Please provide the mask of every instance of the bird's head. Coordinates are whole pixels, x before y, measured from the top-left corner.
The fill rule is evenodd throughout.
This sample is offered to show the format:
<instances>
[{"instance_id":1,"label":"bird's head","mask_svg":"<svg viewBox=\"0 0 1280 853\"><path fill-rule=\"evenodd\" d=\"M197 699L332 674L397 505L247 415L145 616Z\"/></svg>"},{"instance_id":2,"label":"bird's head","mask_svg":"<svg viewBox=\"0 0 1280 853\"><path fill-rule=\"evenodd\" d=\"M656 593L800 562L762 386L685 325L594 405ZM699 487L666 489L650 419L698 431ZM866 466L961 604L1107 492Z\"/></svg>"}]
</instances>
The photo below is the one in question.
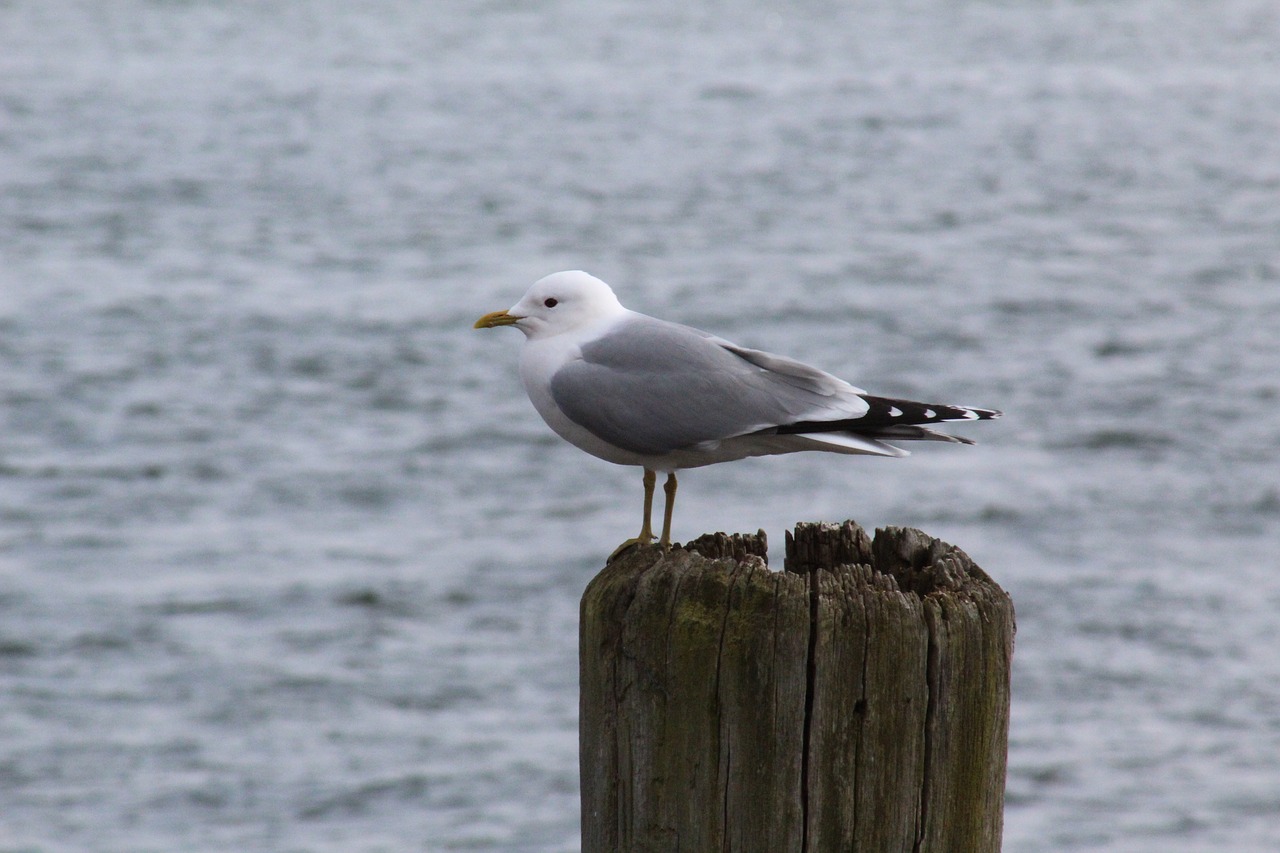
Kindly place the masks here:
<instances>
[{"instance_id":1,"label":"bird's head","mask_svg":"<svg viewBox=\"0 0 1280 853\"><path fill-rule=\"evenodd\" d=\"M478 329L514 325L530 339L548 337L572 331L625 312L608 284L582 271L565 271L552 274L535 282L526 294L511 308L484 315L473 326Z\"/></svg>"}]
</instances>

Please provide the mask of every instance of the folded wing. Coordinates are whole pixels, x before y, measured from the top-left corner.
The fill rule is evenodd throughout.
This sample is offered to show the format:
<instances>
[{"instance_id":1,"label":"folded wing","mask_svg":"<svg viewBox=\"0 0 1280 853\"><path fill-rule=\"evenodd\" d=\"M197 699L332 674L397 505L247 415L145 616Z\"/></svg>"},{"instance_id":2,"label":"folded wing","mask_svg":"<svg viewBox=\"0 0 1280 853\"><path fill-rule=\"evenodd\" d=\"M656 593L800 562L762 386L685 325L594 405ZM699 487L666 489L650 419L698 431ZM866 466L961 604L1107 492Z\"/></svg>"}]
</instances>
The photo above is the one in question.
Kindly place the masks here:
<instances>
[{"instance_id":1,"label":"folded wing","mask_svg":"<svg viewBox=\"0 0 1280 853\"><path fill-rule=\"evenodd\" d=\"M857 417L869 408L851 385L807 365L756 351L739 348L694 329L635 314L598 339L582 346L582 357L561 367L551 379L551 396L559 408L570 419L612 445L637 453L656 455L777 427L781 424Z\"/></svg>"},{"instance_id":2,"label":"folded wing","mask_svg":"<svg viewBox=\"0 0 1280 853\"><path fill-rule=\"evenodd\" d=\"M634 453L657 455L747 436L792 436L807 447L883 455L905 455L879 439L956 441L972 443L923 426L937 422L998 417L990 410L923 404L871 396L833 375L791 359L739 346L695 329L635 314L600 338L582 346L582 356L559 369L551 379L551 398L568 418L610 444Z\"/></svg>"}]
</instances>

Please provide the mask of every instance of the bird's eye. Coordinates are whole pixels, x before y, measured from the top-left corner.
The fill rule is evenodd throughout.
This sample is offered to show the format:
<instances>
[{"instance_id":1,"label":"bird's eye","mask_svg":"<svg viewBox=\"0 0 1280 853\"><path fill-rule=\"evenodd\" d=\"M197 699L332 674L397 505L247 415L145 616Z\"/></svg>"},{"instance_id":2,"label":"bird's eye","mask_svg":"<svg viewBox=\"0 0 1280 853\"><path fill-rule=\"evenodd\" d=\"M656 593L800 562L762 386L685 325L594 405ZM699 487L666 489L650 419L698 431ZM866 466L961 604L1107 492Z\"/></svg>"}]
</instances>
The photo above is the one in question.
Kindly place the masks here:
<instances>
[{"instance_id":1,"label":"bird's eye","mask_svg":"<svg viewBox=\"0 0 1280 853\"><path fill-rule=\"evenodd\" d=\"M547 298L543 303L545 307L550 308L554 308L558 304L558 300L554 298Z\"/></svg>"}]
</instances>

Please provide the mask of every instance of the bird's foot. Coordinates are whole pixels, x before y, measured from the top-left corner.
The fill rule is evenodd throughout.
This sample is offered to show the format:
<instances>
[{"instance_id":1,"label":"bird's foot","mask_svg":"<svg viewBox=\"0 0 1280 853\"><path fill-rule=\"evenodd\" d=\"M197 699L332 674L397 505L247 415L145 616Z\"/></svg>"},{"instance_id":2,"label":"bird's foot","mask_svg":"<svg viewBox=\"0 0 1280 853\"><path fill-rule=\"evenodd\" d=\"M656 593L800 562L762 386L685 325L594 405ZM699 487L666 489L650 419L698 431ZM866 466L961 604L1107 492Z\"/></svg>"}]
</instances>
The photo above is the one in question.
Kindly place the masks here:
<instances>
[{"instance_id":1,"label":"bird's foot","mask_svg":"<svg viewBox=\"0 0 1280 853\"><path fill-rule=\"evenodd\" d=\"M645 537L630 538L619 545L610 555L606 560L606 564L611 563L632 550L650 545L653 541L652 535Z\"/></svg>"}]
</instances>

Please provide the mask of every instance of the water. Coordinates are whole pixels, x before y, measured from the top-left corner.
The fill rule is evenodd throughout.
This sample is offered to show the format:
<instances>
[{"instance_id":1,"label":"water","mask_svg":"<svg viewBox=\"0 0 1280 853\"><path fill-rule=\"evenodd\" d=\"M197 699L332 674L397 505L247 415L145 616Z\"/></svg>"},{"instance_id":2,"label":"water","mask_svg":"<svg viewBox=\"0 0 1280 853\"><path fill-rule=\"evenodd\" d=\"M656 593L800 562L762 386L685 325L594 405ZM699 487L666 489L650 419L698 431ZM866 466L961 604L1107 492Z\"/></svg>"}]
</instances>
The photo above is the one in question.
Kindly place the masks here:
<instances>
[{"instance_id":1,"label":"water","mask_svg":"<svg viewBox=\"0 0 1280 853\"><path fill-rule=\"evenodd\" d=\"M915 525L963 547L1013 594L1019 614L1005 846L1008 851L1262 851L1280 848L1280 417L1280 16L1267 0L801 4L789 9L676 3L408 4L18 3L0 6L0 850L36 851L577 849L576 610L582 587L638 521L640 479L561 444L539 423L515 379L518 334L469 330L476 315L510 305L534 278L583 266L613 283L628 305L819 364L875 391L1003 408L1007 419L970 428L978 448L923 447L909 461L788 457L699 470L683 478L675 536L764 527L775 540L798 519Z\"/></svg>"}]
</instances>

